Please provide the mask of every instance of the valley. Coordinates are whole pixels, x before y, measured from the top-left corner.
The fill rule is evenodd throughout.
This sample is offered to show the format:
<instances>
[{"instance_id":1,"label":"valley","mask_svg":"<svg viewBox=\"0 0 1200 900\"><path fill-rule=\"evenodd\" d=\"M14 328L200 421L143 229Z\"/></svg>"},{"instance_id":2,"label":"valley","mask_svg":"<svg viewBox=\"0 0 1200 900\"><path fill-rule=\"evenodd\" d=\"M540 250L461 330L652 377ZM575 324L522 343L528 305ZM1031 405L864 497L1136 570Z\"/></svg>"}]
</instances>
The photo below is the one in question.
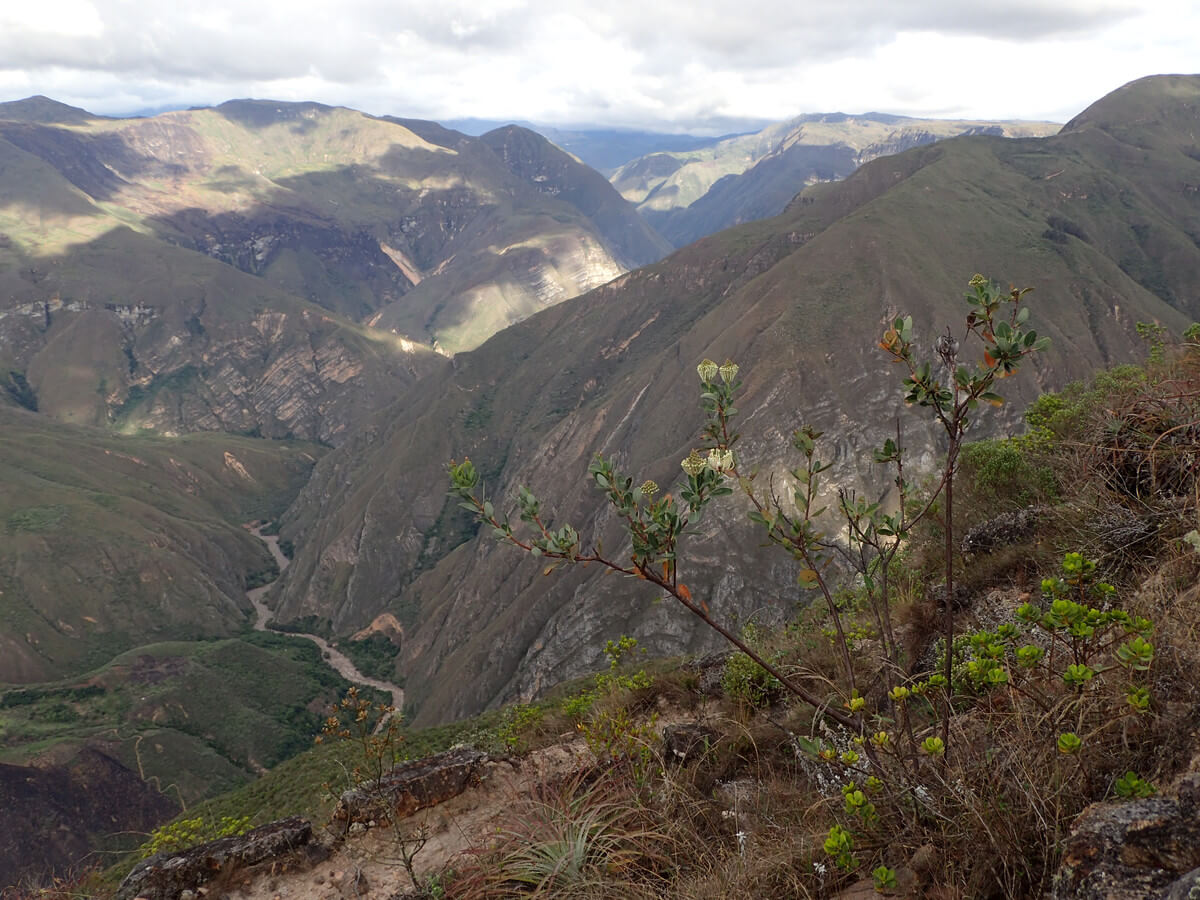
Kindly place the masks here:
<instances>
[{"instance_id":1,"label":"valley","mask_svg":"<svg viewBox=\"0 0 1200 900\"><path fill-rule=\"evenodd\" d=\"M128 850L142 837L110 835L103 817L122 809L118 830L143 835L170 816L252 791L268 772L308 750L331 705L351 687L402 712L405 735L532 702L608 666L605 643L628 635L651 659L703 656L722 642L643 584L580 566L553 571L502 545L447 493L447 463L470 458L498 515L527 487L542 499L541 524L576 528L582 545L628 555L627 533L586 476L596 455L675 496L702 425L694 377L701 358L740 366L738 459L764 483L782 483L797 463L789 435L804 425L823 433L827 504L846 491L887 504L892 481L862 464L888 435L902 434L917 479L935 472L946 446L902 401L901 380L877 345L897 315L910 315L922 349L963 316L961 297L973 273L1029 288L1030 324L1052 344L1001 390L1005 403L972 428L971 439L1019 434L1029 403L1107 368L1161 354L1200 318L1200 76L1153 76L1102 97L1066 124L813 113L749 133L662 150L657 137L564 132L604 160L650 147L603 174L528 127L501 124L476 137L436 123L314 103L243 100L131 119L106 118L41 97L0 104L0 802L16 811L0 833L0 880L68 869L88 853ZM693 597L733 630L780 627L811 605L799 564L764 547L744 497L716 505L688 536L686 582Z\"/></svg>"},{"instance_id":2,"label":"valley","mask_svg":"<svg viewBox=\"0 0 1200 900\"><path fill-rule=\"evenodd\" d=\"M288 632L291 636L313 642L321 653L321 657L338 675L351 684L369 687L381 692L389 697L390 705L401 711L404 706L404 693L402 688L393 683L379 680L363 675L349 658L323 638L317 635L300 632ZM263 598L270 588L269 584L246 591L255 615L254 630L260 632L270 632L271 612ZM250 528L251 533L262 540L272 555L280 573L284 572L291 561L280 551L278 535L262 535L262 526L258 525Z\"/></svg>"}]
</instances>

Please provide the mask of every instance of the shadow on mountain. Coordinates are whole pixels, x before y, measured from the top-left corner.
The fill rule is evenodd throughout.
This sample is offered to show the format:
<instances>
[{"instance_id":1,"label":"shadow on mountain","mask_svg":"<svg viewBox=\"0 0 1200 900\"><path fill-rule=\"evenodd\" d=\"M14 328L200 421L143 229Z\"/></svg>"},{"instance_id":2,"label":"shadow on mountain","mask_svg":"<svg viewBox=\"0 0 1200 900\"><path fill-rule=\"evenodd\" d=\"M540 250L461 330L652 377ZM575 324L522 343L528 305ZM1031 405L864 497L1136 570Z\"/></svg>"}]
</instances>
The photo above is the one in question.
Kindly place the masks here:
<instances>
[{"instance_id":1,"label":"shadow on mountain","mask_svg":"<svg viewBox=\"0 0 1200 900\"><path fill-rule=\"evenodd\" d=\"M456 149L463 144L470 143L474 139L463 133L446 127L430 120L410 119L391 116L380 116L379 120L404 127L429 143L452 149Z\"/></svg>"},{"instance_id":2,"label":"shadow on mountain","mask_svg":"<svg viewBox=\"0 0 1200 900\"><path fill-rule=\"evenodd\" d=\"M122 132L81 133L49 125L0 121L0 136L18 148L46 162L73 185L99 202L112 200L131 183L124 177L170 178L185 173L189 167L176 163L168 163L137 150L128 139L131 132L147 126L142 124Z\"/></svg>"},{"instance_id":3,"label":"shadow on mountain","mask_svg":"<svg viewBox=\"0 0 1200 900\"><path fill-rule=\"evenodd\" d=\"M568 234L602 243L605 239L604 225L588 218L574 205L541 191L500 165L495 152L480 141L466 139L458 149L449 151L393 144L373 166L354 164L278 178L269 199L237 212L219 213L195 206L150 218L160 235L173 243L215 258L326 308L360 321L399 301L427 277L455 285L454 293L468 292L496 275L500 250L513 247L528 269L539 264L545 244ZM431 306L403 317L409 325L439 316L451 298L445 291L422 290ZM529 282L531 290L561 293L538 282L537 272L524 271L517 280ZM240 189L240 178L231 177L214 185L231 193ZM457 261L448 280L438 272L451 257ZM400 329L420 342L428 339L421 328L415 333ZM450 142L454 133L430 134ZM512 270L518 255L499 268ZM466 313L453 313L456 328ZM407 187L393 179L400 178L419 187Z\"/></svg>"},{"instance_id":4,"label":"shadow on mountain","mask_svg":"<svg viewBox=\"0 0 1200 900\"><path fill-rule=\"evenodd\" d=\"M179 809L177 804L142 780L137 774L99 750L85 746L67 764L37 767L0 764L0 805L6 810L0 828L0 881L15 885L39 872L47 883L53 875L65 876L97 846L99 836L119 832L146 832Z\"/></svg>"},{"instance_id":5,"label":"shadow on mountain","mask_svg":"<svg viewBox=\"0 0 1200 900\"><path fill-rule=\"evenodd\" d=\"M251 99L238 99L225 102L212 108L228 120L244 127L257 130L286 122L293 123L292 131L297 134L305 134L315 129L317 125L313 118L316 114L325 114L333 111L335 107L313 102L287 102Z\"/></svg>"}]
</instances>

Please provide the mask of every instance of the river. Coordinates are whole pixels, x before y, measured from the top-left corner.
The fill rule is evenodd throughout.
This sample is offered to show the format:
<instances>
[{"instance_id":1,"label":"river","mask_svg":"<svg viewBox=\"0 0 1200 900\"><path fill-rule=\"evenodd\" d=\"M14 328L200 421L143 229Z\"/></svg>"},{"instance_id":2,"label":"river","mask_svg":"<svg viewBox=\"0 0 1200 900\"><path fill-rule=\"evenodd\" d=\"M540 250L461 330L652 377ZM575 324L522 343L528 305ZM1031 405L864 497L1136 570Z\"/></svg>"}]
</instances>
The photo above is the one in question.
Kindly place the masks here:
<instances>
[{"instance_id":1,"label":"river","mask_svg":"<svg viewBox=\"0 0 1200 900\"><path fill-rule=\"evenodd\" d=\"M247 591L247 596L255 612L254 628L258 631L286 634L312 641L321 650L323 659L345 679L355 684L368 686L391 695L391 704L398 711L403 709L404 695L403 689L394 683L368 677L362 674L348 657L323 638L315 634L276 631L268 626L272 614L263 599L271 584ZM261 534L262 525L247 526L249 531L265 543L279 567L281 575L291 562L280 549L278 536Z\"/></svg>"}]
</instances>

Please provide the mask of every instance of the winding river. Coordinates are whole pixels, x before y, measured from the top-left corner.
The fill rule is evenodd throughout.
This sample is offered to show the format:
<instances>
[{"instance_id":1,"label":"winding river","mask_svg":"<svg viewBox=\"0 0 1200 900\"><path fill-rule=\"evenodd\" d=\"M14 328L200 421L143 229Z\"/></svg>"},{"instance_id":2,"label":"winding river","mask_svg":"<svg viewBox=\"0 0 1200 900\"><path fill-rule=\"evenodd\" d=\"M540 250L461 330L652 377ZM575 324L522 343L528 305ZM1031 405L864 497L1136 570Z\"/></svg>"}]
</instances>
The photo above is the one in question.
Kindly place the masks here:
<instances>
[{"instance_id":1,"label":"winding river","mask_svg":"<svg viewBox=\"0 0 1200 900\"><path fill-rule=\"evenodd\" d=\"M247 596L255 612L254 630L284 634L313 641L321 651L323 659L345 679L355 684L368 686L390 694L392 706L399 710L403 709L404 695L403 689L395 684L363 675L349 658L320 636L314 634L276 631L268 626L272 613L263 599L271 584L247 591ZM248 526L248 530L265 543L279 567L281 575L291 562L280 550L278 536L261 534L262 525Z\"/></svg>"}]
</instances>

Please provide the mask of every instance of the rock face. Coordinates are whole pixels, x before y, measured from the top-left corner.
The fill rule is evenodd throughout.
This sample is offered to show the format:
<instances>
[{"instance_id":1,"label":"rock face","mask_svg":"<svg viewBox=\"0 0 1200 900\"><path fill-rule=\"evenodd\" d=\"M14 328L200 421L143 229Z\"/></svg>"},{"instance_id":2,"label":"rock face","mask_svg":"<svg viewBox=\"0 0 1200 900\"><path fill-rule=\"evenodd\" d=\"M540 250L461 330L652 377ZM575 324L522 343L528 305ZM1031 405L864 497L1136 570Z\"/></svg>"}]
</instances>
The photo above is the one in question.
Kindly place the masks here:
<instances>
[{"instance_id":1,"label":"rock face","mask_svg":"<svg viewBox=\"0 0 1200 900\"><path fill-rule=\"evenodd\" d=\"M0 361L19 376L26 407L65 423L108 426L128 432L148 428L160 433L220 431L338 443L350 427L427 372L446 363L436 353L385 333L373 334L232 267L123 228L104 235L49 262L33 258L18 247L0 251L12 263L0 271ZM35 282L22 277L27 266L42 266ZM120 262L138 270L138 280L129 282Z\"/></svg>"},{"instance_id":2,"label":"rock face","mask_svg":"<svg viewBox=\"0 0 1200 900\"><path fill-rule=\"evenodd\" d=\"M378 780L342 794L333 817L347 830L353 823L390 822L407 817L420 810L440 804L460 794L477 782L488 757L486 753L462 747L399 766Z\"/></svg>"},{"instance_id":3,"label":"rock face","mask_svg":"<svg viewBox=\"0 0 1200 900\"><path fill-rule=\"evenodd\" d=\"M916 333L927 340L967 314L961 296L973 271L1037 287L1030 300L1033 326L1052 339L1051 350L1002 385L1008 405L979 420L995 431L1018 428L1024 402L1102 365L1143 355L1135 322L1158 320L1179 331L1200 314L1200 250L1187 234L1196 200L1168 186L1200 175L1200 166L1180 151L1195 142L1176 108L1189 96L1151 83L1143 89L1145 163L1129 166L1130 146L1091 126L1035 142L978 136L926 146L867 164L843 182L813 187L778 218L723 232L506 330L434 377L324 459L286 518L282 534L300 549L277 594L282 621L311 614L333 617L335 630L350 634L388 610L406 627L402 663L420 724L450 719L603 667L603 642L625 633L661 655L710 650L715 640L681 610L659 602L644 584L585 569L561 569L543 578L543 567L480 532L445 494L445 461L471 457L499 511L522 484L537 493L550 520L576 526L584 543L624 552L622 531L585 476L589 460L601 452L636 480L651 479L670 490L702 426L695 366L702 357L732 358L742 365L738 453L765 480L796 466L790 433L805 423L825 432L820 457L834 464L829 481L883 491L866 463L902 413L912 469L931 469L941 449L927 419L903 411L901 381L876 345L887 324L901 311L913 314ZM689 536L680 578L726 622L786 616L802 601L791 560L769 550L745 520L746 505L732 498L707 510L698 535ZM1129 243L1129 215L1165 223L1134 266ZM1089 240L1046 238L1047 219L1056 215L1075 220ZM1120 200L1152 196L1154 201L1132 213ZM1183 82L1200 95L1200 78Z\"/></svg>"},{"instance_id":4,"label":"rock face","mask_svg":"<svg viewBox=\"0 0 1200 900\"><path fill-rule=\"evenodd\" d=\"M179 854L158 854L138 864L122 882L114 896L114 900L132 900L136 897L148 900L177 900L184 891L193 891L204 886L221 874L293 853L307 846L312 838L312 824L298 816L258 827L243 835L224 838L192 848Z\"/></svg>"},{"instance_id":5,"label":"rock face","mask_svg":"<svg viewBox=\"0 0 1200 900\"><path fill-rule=\"evenodd\" d=\"M1171 796L1145 798L1130 802L1095 805L1084 812L1067 841L1063 861L1054 881L1054 897L1060 900L1142 900L1146 898L1189 898L1200 892L1200 774L1186 775Z\"/></svg>"}]
</instances>

